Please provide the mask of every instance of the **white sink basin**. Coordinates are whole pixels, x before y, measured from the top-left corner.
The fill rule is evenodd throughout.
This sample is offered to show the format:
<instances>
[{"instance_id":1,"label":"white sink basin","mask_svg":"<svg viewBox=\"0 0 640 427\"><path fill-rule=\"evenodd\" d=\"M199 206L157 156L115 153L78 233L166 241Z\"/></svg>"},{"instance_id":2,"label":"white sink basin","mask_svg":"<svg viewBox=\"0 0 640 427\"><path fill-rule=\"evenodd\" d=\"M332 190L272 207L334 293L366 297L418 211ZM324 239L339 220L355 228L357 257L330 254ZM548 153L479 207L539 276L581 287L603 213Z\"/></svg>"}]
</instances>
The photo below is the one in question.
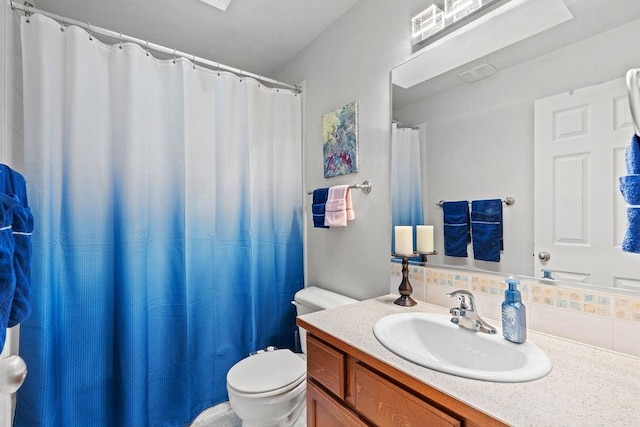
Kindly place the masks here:
<instances>
[{"instance_id":1,"label":"white sink basin","mask_svg":"<svg viewBox=\"0 0 640 427\"><path fill-rule=\"evenodd\" d=\"M374 335L386 348L403 358L424 367L462 377L495 382L524 382L541 378L551 371L552 365L547 355L533 343L515 344L504 339L500 332L491 335L462 328L450 322L451 316L439 314L413 312L388 315L378 320L374 326Z\"/></svg>"}]
</instances>

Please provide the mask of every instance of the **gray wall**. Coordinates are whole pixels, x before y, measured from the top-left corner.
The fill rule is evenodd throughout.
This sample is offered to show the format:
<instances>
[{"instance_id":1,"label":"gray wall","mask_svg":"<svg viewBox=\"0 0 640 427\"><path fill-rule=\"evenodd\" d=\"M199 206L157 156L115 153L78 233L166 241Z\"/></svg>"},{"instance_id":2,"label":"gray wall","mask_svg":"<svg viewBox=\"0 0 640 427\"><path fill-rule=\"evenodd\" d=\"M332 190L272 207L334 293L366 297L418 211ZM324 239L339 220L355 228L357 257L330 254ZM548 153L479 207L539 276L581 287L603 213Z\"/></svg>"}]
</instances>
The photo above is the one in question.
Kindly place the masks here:
<instances>
[{"instance_id":1,"label":"gray wall","mask_svg":"<svg viewBox=\"0 0 640 427\"><path fill-rule=\"evenodd\" d=\"M475 83L461 86L393 112L394 119L407 123L427 123L427 222L436 224L436 250L441 254L429 260L434 263L527 275L541 275L533 270L533 209L534 205L533 148L534 100L625 76L628 69L640 66L640 21L635 21L618 28L502 71L493 76ZM516 197L516 205L504 209L504 228L505 249L500 264L473 260L471 249L469 259L443 257L442 210L434 205L438 200L455 200L491 198L504 198L508 196Z\"/></svg>"},{"instance_id":2,"label":"gray wall","mask_svg":"<svg viewBox=\"0 0 640 427\"><path fill-rule=\"evenodd\" d=\"M305 178L304 186L307 191L319 187L358 183L369 179L373 185L372 193L365 195L359 191L352 193L356 219L343 229L314 229L310 217L310 196L305 205L306 233L307 285L315 285L356 298L362 299L388 293L391 224L390 187L390 70L411 55L410 20L414 13L425 8L423 0L362 0L310 44L274 77L289 82L305 82L304 101L305 152L304 156ZM359 173L323 179L322 134L321 122L322 115L354 100L358 100L359 116Z\"/></svg>"}]
</instances>

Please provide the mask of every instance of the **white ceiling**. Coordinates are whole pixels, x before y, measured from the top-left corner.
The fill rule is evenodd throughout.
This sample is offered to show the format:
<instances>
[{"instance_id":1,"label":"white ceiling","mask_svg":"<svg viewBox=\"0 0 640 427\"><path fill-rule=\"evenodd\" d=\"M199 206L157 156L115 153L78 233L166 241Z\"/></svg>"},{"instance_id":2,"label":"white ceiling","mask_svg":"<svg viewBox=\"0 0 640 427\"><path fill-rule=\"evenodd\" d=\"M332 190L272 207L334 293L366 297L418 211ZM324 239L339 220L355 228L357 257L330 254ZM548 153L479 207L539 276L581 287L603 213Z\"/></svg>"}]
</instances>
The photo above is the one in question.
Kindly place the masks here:
<instances>
[{"instance_id":1,"label":"white ceiling","mask_svg":"<svg viewBox=\"0 0 640 427\"><path fill-rule=\"evenodd\" d=\"M484 63L489 63L500 71L577 42L624 24L640 19L640 0L563 0L565 4L573 16L571 20L515 44L456 68L408 89L403 89L399 86L393 85L393 111L443 92L465 84L457 77L459 73Z\"/></svg>"},{"instance_id":2,"label":"white ceiling","mask_svg":"<svg viewBox=\"0 0 640 427\"><path fill-rule=\"evenodd\" d=\"M233 0L224 12L199 0L35 0L35 7L53 13L101 27L189 53L260 75L269 76L286 64L309 43L354 5L359 0Z\"/></svg>"}]
</instances>

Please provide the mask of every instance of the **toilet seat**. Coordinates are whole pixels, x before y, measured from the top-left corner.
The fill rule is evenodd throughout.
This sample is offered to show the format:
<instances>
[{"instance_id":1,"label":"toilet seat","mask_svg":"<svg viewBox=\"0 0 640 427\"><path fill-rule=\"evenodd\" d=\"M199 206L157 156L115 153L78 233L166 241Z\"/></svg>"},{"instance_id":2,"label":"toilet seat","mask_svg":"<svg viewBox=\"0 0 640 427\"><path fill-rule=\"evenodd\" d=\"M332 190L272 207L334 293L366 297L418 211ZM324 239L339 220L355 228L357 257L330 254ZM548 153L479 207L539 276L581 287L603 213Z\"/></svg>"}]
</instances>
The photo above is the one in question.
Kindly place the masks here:
<instances>
[{"instance_id":1,"label":"toilet seat","mask_svg":"<svg viewBox=\"0 0 640 427\"><path fill-rule=\"evenodd\" d=\"M306 380L306 362L289 350L283 349L261 353L245 358L232 367L227 374L227 385L235 392L250 398L258 398L274 396L290 391Z\"/></svg>"}]
</instances>

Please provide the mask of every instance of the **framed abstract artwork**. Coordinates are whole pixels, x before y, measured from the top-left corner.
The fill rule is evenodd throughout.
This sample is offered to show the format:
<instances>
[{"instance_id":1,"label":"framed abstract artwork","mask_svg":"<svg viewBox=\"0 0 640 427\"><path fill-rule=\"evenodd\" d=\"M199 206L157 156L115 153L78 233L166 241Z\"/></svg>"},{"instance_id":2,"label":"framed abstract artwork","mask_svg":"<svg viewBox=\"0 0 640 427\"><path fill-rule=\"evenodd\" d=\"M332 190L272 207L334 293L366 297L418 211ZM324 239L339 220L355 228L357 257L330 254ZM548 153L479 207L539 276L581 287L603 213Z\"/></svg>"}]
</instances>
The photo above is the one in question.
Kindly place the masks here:
<instances>
[{"instance_id":1,"label":"framed abstract artwork","mask_svg":"<svg viewBox=\"0 0 640 427\"><path fill-rule=\"evenodd\" d=\"M358 109L357 100L331 112L324 114L322 120L324 165L324 177L326 178L358 172Z\"/></svg>"}]
</instances>

